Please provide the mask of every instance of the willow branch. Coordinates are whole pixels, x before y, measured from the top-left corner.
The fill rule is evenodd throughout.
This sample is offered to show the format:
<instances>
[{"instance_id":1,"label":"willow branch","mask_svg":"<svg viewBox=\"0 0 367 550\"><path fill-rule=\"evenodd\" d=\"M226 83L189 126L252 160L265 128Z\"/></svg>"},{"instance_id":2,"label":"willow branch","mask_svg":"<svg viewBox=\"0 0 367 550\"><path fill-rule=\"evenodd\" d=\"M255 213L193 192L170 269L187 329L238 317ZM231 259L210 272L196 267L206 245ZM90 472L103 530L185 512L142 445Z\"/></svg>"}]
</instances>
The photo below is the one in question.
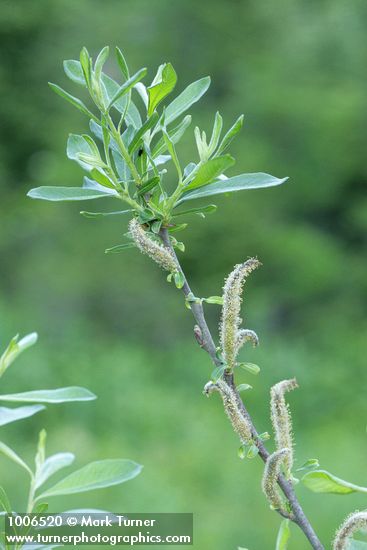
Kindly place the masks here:
<instances>
[{"instance_id":1,"label":"willow branch","mask_svg":"<svg viewBox=\"0 0 367 550\"><path fill-rule=\"evenodd\" d=\"M305 535L314 550L324 550L324 548L302 508L295 493L292 483L280 474L277 481L278 485L290 504L292 512L291 521L298 525ZM215 366L221 366L221 362L217 355L216 346L205 318L204 310L201 302L192 302L190 304L193 315L197 324L201 331L201 347L207 352ZM235 393L238 398L241 412L244 417L250 426L253 439L258 449L260 457L265 464L270 454L261 440L249 413L238 393L234 380L233 373L228 374L226 372L224 376L227 383ZM167 229L163 228L159 234L165 246L169 248L176 259L178 267L183 275L184 283L182 290L186 298L192 295L191 289L170 241L169 235ZM284 517L282 510L277 512Z\"/></svg>"}]
</instances>

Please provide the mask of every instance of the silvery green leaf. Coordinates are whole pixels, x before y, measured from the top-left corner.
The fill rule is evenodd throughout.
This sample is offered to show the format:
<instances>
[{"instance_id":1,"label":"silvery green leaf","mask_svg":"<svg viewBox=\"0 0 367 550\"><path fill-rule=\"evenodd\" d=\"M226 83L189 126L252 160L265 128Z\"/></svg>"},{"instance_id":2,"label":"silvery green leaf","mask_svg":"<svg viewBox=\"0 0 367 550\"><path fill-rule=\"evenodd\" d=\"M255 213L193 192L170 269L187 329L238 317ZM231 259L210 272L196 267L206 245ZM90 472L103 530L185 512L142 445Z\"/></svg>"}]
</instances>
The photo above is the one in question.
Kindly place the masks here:
<instances>
[{"instance_id":1,"label":"silvery green leaf","mask_svg":"<svg viewBox=\"0 0 367 550\"><path fill-rule=\"evenodd\" d=\"M280 185L285 182L288 178L284 178L280 179L264 173L253 173L251 174L243 174L214 182L184 194L178 202L178 204L188 200L191 200L219 194L251 189L262 188Z\"/></svg>"},{"instance_id":2,"label":"silvery green leaf","mask_svg":"<svg viewBox=\"0 0 367 550\"><path fill-rule=\"evenodd\" d=\"M192 83L177 97L165 108L165 125L167 126L170 124L186 111L196 102L201 98L210 86L210 77L205 77Z\"/></svg>"},{"instance_id":3,"label":"silvery green leaf","mask_svg":"<svg viewBox=\"0 0 367 550\"><path fill-rule=\"evenodd\" d=\"M99 461L93 462L74 472L60 481L37 497L37 500L52 496L73 494L108 487L123 483L137 476L142 471L142 466L130 460L124 459L108 459Z\"/></svg>"},{"instance_id":4,"label":"silvery green leaf","mask_svg":"<svg viewBox=\"0 0 367 550\"><path fill-rule=\"evenodd\" d=\"M1 426L23 419L30 417L37 413L45 408L43 405L34 405L32 406L27 406L14 408L0 407L0 426Z\"/></svg>"},{"instance_id":5,"label":"silvery green leaf","mask_svg":"<svg viewBox=\"0 0 367 550\"><path fill-rule=\"evenodd\" d=\"M228 131L223 138L218 148L217 153L218 155L224 152L237 134L241 129L243 125L244 116L242 114L235 122L231 128Z\"/></svg>"},{"instance_id":6,"label":"silvery green leaf","mask_svg":"<svg viewBox=\"0 0 367 550\"><path fill-rule=\"evenodd\" d=\"M53 475L60 470L72 464L75 458L75 456L71 453L65 452L63 453L58 453L50 456L44 461L36 475L35 482L35 488L38 488L44 483Z\"/></svg>"},{"instance_id":7,"label":"silvery green leaf","mask_svg":"<svg viewBox=\"0 0 367 550\"><path fill-rule=\"evenodd\" d=\"M13 362L24 350L33 345L37 342L38 336L36 332L29 334L25 336L20 340L18 335L14 336L10 342L0 358L0 376L2 376L7 369Z\"/></svg>"},{"instance_id":8,"label":"silvery green leaf","mask_svg":"<svg viewBox=\"0 0 367 550\"><path fill-rule=\"evenodd\" d=\"M74 201L87 200L112 196L108 191L100 191L86 188L74 187L57 187L43 186L30 190L27 195L31 198L52 201Z\"/></svg>"},{"instance_id":9,"label":"silvery green leaf","mask_svg":"<svg viewBox=\"0 0 367 550\"><path fill-rule=\"evenodd\" d=\"M83 401L88 401L96 399L95 395L84 387L71 386L73 387L67 387L48 390L38 390L26 392L10 394L4 394L0 395L0 401L17 402L28 402L51 403L76 402Z\"/></svg>"},{"instance_id":10,"label":"silvery green leaf","mask_svg":"<svg viewBox=\"0 0 367 550\"><path fill-rule=\"evenodd\" d=\"M29 467L23 460L19 455L3 442L0 442L0 453L2 454L20 466L28 472L31 477L33 477L33 473Z\"/></svg>"}]
</instances>

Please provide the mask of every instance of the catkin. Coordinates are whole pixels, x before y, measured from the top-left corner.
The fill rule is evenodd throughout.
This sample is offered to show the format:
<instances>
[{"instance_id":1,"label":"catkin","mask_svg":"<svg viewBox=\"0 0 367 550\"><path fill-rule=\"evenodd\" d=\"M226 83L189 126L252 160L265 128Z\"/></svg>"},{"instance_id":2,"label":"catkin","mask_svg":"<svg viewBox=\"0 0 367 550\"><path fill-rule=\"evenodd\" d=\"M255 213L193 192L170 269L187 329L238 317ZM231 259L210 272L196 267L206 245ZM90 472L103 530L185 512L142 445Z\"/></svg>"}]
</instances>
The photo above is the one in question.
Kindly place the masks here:
<instances>
[{"instance_id":1,"label":"catkin","mask_svg":"<svg viewBox=\"0 0 367 550\"><path fill-rule=\"evenodd\" d=\"M265 467L262 482L262 489L271 507L276 510L280 510L284 513L286 513L284 502L280 494L277 484L277 480L280 473L282 465L289 455L290 449L284 448L276 451L268 457Z\"/></svg>"},{"instance_id":2,"label":"catkin","mask_svg":"<svg viewBox=\"0 0 367 550\"><path fill-rule=\"evenodd\" d=\"M232 389L224 380L220 379L214 383L212 382L207 383L204 389L204 393L208 395L214 391L218 391L221 395L225 411L230 421L235 432L239 437L241 443L246 445L250 443L252 439L252 434L251 427L246 417L241 413L238 398Z\"/></svg>"},{"instance_id":3,"label":"catkin","mask_svg":"<svg viewBox=\"0 0 367 550\"><path fill-rule=\"evenodd\" d=\"M136 245L142 253L146 254L165 270L173 273L178 271L178 267L175 259L170 250L166 247L158 243L152 239L135 218L133 218L129 224L130 233Z\"/></svg>"},{"instance_id":4,"label":"catkin","mask_svg":"<svg viewBox=\"0 0 367 550\"><path fill-rule=\"evenodd\" d=\"M246 342L251 341L254 347L256 347L259 343L259 339L255 331L247 329L241 329L237 332L236 347L236 356L241 348Z\"/></svg>"},{"instance_id":5,"label":"catkin","mask_svg":"<svg viewBox=\"0 0 367 550\"><path fill-rule=\"evenodd\" d=\"M260 262L256 258L252 258L243 263L236 265L234 269L229 275L226 280L223 289L223 303L220 327L220 333L221 347L224 360L229 368L234 368L238 350L238 334L240 325L242 321L240 314L242 298L242 289L247 276L259 266Z\"/></svg>"},{"instance_id":6,"label":"catkin","mask_svg":"<svg viewBox=\"0 0 367 550\"><path fill-rule=\"evenodd\" d=\"M334 541L333 546L333 550L348 550L350 541L353 535L360 530L367 529L367 510L361 512L357 511L349 515L344 522L340 527L337 532Z\"/></svg>"},{"instance_id":7,"label":"catkin","mask_svg":"<svg viewBox=\"0 0 367 550\"><path fill-rule=\"evenodd\" d=\"M291 479L291 472L293 465L293 447L292 422L289 407L285 400L285 393L299 387L295 378L290 380L285 380L274 385L271 389L271 418L275 434L275 439L278 450L281 449L287 448L289 451L284 461L286 478Z\"/></svg>"}]
</instances>

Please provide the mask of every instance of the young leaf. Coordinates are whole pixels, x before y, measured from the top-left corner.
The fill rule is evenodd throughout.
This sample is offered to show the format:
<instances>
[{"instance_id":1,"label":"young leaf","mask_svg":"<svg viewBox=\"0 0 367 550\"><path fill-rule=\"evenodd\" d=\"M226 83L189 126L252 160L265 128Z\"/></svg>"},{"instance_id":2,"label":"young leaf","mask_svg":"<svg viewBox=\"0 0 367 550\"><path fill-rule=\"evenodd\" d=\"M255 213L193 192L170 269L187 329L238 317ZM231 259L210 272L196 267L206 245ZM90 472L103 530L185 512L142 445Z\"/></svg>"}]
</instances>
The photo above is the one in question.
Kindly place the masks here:
<instances>
[{"instance_id":1,"label":"young leaf","mask_svg":"<svg viewBox=\"0 0 367 550\"><path fill-rule=\"evenodd\" d=\"M211 296L207 298L203 298L203 301L209 304L222 305L223 305L223 297L221 296Z\"/></svg>"},{"instance_id":2,"label":"young leaf","mask_svg":"<svg viewBox=\"0 0 367 550\"><path fill-rule=\"evenodd\" d=\"M243 174L226 179L217 181L204 187L184 194L178 202L177 205L185 201L225 193L233 192L243 190L270 187L279 185L285 182L288 178L280 179L264 173L254 173L250 174Z\"/></svg>"},{"instance_id":3,"label":"young leaf","mask_svg":"<svg viewBox=\"0 0 367 550\"><path fill-rule=\"evenodd\" d=\"M191 123L192 118L188 114L174 129L168 132L170 139L173 144L177 144ZM167 150L167 146L163 136L157 143L153 149L152 154L153 158L155 159Z\"/></svg>"},{"instance_id":4,"label":"young leaf","mask_svg":"<svg viewBox=\"0 0 367 550\"><path fill-rule=\"evenodd\" d=\"M138 129L142 125L140 114L138 110L135 105L131 99L128 104L127 113L126 111L128 96L128 94L123 94L119 99L114 101L114 108L122 114L126 115L126 119L127 123ZM120 88L118 84L112 79L103 73L102 74L101 78L106 96L106 102L107 104L111 102L113 98L118 92Z\"/></svg>"},{"instance_id":5,"label":"young leaf","mask_svg":"<svg viewBox=\"0 0 367 550\"><path fill-rule=\"evenodd\" d=\"M27 335L18 342L18 335L12 338L6 349L0 358L0 376L2 376L7 369L13 362L24 350L33 345L37 342L38 336L35 332Z\"/></svg>"},{"instance_id":6,"label":"young leaf","mask_svg":"<svg viewBox=\"0 0 367 550\"><path fill-rule=\"evenodd\" d=\"M106 254L110 254L119 253L127 249L134 248L136 244L132 243L125 243L123 244L117 245L106 249L105 252Z\"/></svg>"},{"instance_id":7,"label":"young leaf","mask_svg":"<svg viewBox=\"0 0 367 550\"><path fill-rule=\"evenodd\" d=\"M120 484L136 477L142 471L142 466L130 460L122 459L108 459L105 460L93 462L74 472L37 497L37 500L52 496L79 493Z\"/></svg>"},{"instance_id":8,"label":"young leaf","mask_svg":"<svg viewBox=\"0 0 367 550\"><path fill-rule=\"evenodd\" d=\"M94 69L95 73L95 77L98 83L100 80L101 76L103 67L109 55L109 47L105 46L101 51L98 56L95 63Z\"/></svg>"},{"instance_id":9,"label":"young leaf","mask_svg":"<svg viewBox=\"0 0 367 550\"><path fill-rule=\"evenodd\" d=\"M118 89L114 95L111 99L108 105L107 110L109 110L116 102L120 98L124 95L138 82L146 75L148 69L144 68L139 70L136 74L131 77L121 86Z\"/></svg>"},{"instance_id":10,"label":"young leaf","mask_svg":"<svg viewBox=\"0 0 367 550\"><path fill-rule=\"evenodd\" d=\"M158 176L154 176L141 186L138 191L138 195L140 196L155 188L160 182L160 177Z\"/></svg>"},{"instance_id":11,"label":"young leaf","mask_svg":"<svg viewBox=\"0 0 367 550\"><path fill-rule=\"evenodd\" d=\"M79 164L85 169L89 171L92 170L90 166L91 162L87 163L83 162L80 157L82 153L83 154L88 156L92 159L99 162L101 161L99 151L97 146L91 137L86 135L69 134L67 144L67 157L72 160L75 160Z\"/></svg>"},{"instance_id":12,"label":"young leaf","mask_svg":"<svg viewBox=\"0 0 367 550\"><path fill-rule=\"evenodd\" d=\"M57 187L44 186L32 189L27 194L30 198L51 201L70 201L89 200L104 197L110 197L111 193L106 192L93 189L76 187Z\"/></svg>"},{"instance_id":13,"label":"young leaf","mask_svg":"<svg viewBox=\"0 0 367 550\"><path fill-rule=\"evenodd\" d=\"M324 470L315 470L306 473L302 478L302 481L305 486L312 491L318 493L350 494L356 492L367 493L367 487L362 487L341 479Z\"/></svg>"},{"instance_id":14,"label":"young leaf","mask_svg":"<svg viewBox=\"0 0 367 550\"><path fill-rule=\"evenodd\" d=\"M223 155L223 156L214 158L209 160L200 166L196 173L194 178L189 185L185 188L185 192L193 190L206 185L210 183L220 175L227 169L232 166L235 162L234 158L229 155Z\"/></svg>"},{"instance_id":15,"label":"young leaf","mask_svg":"<svg viewBox=\"0 0 367 550\"><path fill-rule=\"evenodd\" d=\"M129 78L129 71L127 63L123 54L121 50L116 46L116 55L119 66L123 75L126 80Z\"/></svg>"},{"instance_id":16,"label":"young leaf","mask_svg":"<svg viewBox=\"0 0 367 550\"><path fill-rule=\"evenodd\" d=\"M95 181L104 187L110 188L111 189L115 189L115 186L113 182L108 178L104 172L97 168L92 168L91 173L91 175Z\"/></svg>"},{"instance_id":17,"label":"young leaf","mask_svg":"<svg viewBox=\"0 0 367 550\"><path fill-rule=\"evenodd\" d=\"M209 156L211 156L215 151L219 142L220 136L222 129L223 124L223 120L219 112L217 112L215 116L214 124L211 139L209 143L208 150Z\"/></svg>"},{"instance_id":18,"label":"young leaf","mask_svg":"<svg viewBox=\"0 0 367 550\"><path fill-rule=\"evenodd\" d=\"M246 391L252 389L252 386L248 384L242 384L238 385L236 389L237 389L237 393L238 392Z\"/></svg>"},{"instance_id":19,"label":"young leaf","mask_svg":"<svg viewBox=\"0 0 367 550\"><path fill-rule=\"evenodd\" d=\"M198 80L189 85L183 92L168 105L165 111L165 123L167 127L170 124L202 97L209 87L210 85L210 77L205 77Z\"/></svg>"},{"instance_id":20,"label":"young leaf","mask_svg":"<svg viewBox=\"0 0 367 550\"><path fill-rule=\"evenodd\" d=\"M320 465L318 459L308 459L302 466L296 469L297 473L298 471L307 470L313 470L320 467Z\"/></svg>"},{"instance_id":21,"label":"young leaf","mask_svg":"<svg viewBox=\"0 0 367 550\"><path fill-rule=\"evenodd\" d=\"M67 453L59 453L52 455L45 460L36 475L35 482L35 488L38 488L50 478L53 474L57 472L61 469L66 467L72 464L75 458L75 456L71 453L65 452Z\"/></svg>"},{"instance_id":22,"label":"young leaf","mask_svg":"<svg viewBox=\"0 0 367 550\"><path fill-rule=\"evenodd\" d=\"M219 146L217 151L217 155L219 155L225 151L236 135L241 129L243 125L244 116L242 114L236 121L234 124L225 135L222 140Z\"/></svg>"},{"instance_id":23,"label":"young leaf","mask_svg":"<svg viewBox=\"0 0 367 550\"><path fill-rule=\"evenodd\" d=\"M166 143L166 146L171 156L177 171L180 182L182 179L182 172L179 160L173 143L169 135L166 131L165 129L162 129L163 136Z\"/></svg>"},{"instance_id":24,"label":"young leaf","mask_svg":"<svg viewBox=\"0 0 367 550\"><path fill-rule=\"evenodd\" d=\"M276 550L287 550L290 537L291 534L289 522L289 519L285 519L281 522L276 542Z\"/></svg>"},{"instance_id":25,"label":"young leaf","mask_svg":"<svg viewBox=\"0 0 367 550\"><path fill-rule=\"evenodd\" d=\"M82 86L86 87L86 83L83 71L80 62L76 60L65 60L63 63L64 70L66 75L75 83Z\"/></svg>"},{"instance_id":26,"label":"young leaf","mask_svg":"<svg viewBox=\"0 0 367 550\"><path fill-rule=\"evenodd\" d=\"M155 125L158 119L158 115L155 111L147 120L135 134L129 145L128 149L130 154L132 154L139 146L141 142L143 137L146 133L148 131Z\"/></svg>"},{"instance_id":27,"label":"young leaf","mask_svg":"<svg viewBox=\"0 0 367 550\"><path fill-rule=\"evenodd\" d=\"M251 363L246 362L244 363L239 363L238 366L239 367L249 372L254 375L255 375L259 374L260 370L260 368L258 365Z\"/></svg>"},{"instance_id":28,"label":"young leaf","mask_svg":"<svg viewBox=\"0 0 367 550\"><path fill-rule=\"evenodd\" d=\"M2 454L20 466L24 469L29 473L32 478L33 474L31 470L27 464L17 455L17 453L4 443L0 441L0 453Z\"/></svg>"},{"instance_id":29,"label":"young leaf","mask_svg":"<svg viewBox=\"0 0 367 550\"><path fill-rule=\"evenodd\" d=\"M4 407L0 407L0 426L2 426L22 419L27 418L32 416L38 412L44 409L45 407L41 405L35 405L31 406L26 406L22 407L14 408L13 409Z\"/></svg>"},{"instance_id":30,"label":"young leaf","mask_svg":"<svg viewBox=\"0 0 367 550\"><path fill-rule=\"evenodd\" d=\"M0 401L17 402L29 402L52 403L58 403L80 401L88 401L96 399L96 396L90 391L82 387L73 386L50 390L38 390L13 394L8 394L0 395Z\"/></svg>"},{"instance_id":31,"label":"young leaf","mask_svg":"<svg viewBox=\"0 0 367 550\"><path fill-rule=\"evenodd\" d=\"M367 550L367 542L360 541L355 539L351 539L351 540L349 543L348 550Z\"/></svg>"},{"instance_id":32,"label":"young leaf","mask_svg":"<svg viewBox=\"0 0 367 550\"><path fill-rule=\"evenodd\" d=\"M89 88L91 85L91 74L92 70L91 63L91 59L89 55L88 50L84 47L83 47L80 53L80 61L82 70L86 81Z\"/></svg>"},{"instance_id":33,"label":"young leaf","mask_svg":"<svg viewBox=\"0 0 367 550\"><path fill-rule=\"evenodd\" d=\"M76 98L64 90L59 86L55 84L50 82L49 85L52 90L71 104L84 114L91 118L97 122L99 121L95 116L84 104L79 98Z\"/></svg>"},{"instance_id":34,"label":"young leaf","mask_svg":"<svg viewBox=\"0 0 367 550\"><path fill-rule=\"evenodd\" d=\"M193 208L181 211L174 214L174 218L182 215L195 214L202 214L213 213L217 210L217 206L215 205L208 205L206 206L197 208Z\"/></svg>"},{"instance_id":35,"label":"young leaf","mask_svg":"<svg viewBox=\"0 0 367 550\"><path fill-rule=\"evenodd\" d=\"M132 208L127 210L108 212L97 212L81 211L80 214L86 218L92 219L101 217L105 217L117 215L121 215L133 212Z\"/></svg>"},{"instance_id":36,"label":"young leaf","mask_svg":"<svg viewBox=\"0 0 367 550\"><path fill-rule=\"evenodd\" d=\"M147 89L149 98L148 107L148 116L151 116L161 101L168 95L172 92L176 84L177 80L177 76L175 71L170 62L159 67L157 74L152 83Z\"/></svg>"}]
</instances>

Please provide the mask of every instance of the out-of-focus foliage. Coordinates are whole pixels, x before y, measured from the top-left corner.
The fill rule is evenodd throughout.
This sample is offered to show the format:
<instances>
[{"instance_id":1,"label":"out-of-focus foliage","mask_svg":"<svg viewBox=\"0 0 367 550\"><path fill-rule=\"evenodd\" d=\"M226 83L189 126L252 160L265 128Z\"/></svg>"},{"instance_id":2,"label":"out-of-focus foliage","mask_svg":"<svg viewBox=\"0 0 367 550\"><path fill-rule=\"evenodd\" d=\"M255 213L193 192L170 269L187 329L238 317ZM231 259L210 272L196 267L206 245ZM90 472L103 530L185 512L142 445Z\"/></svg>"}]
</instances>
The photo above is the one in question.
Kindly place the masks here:
<instances>
[{"instance_id":1,"label":"out-of-focus foliage","mask_svg":"<svg viewBox=\"0 0 367 550\"><path fill-rule=\"evenodd\" d=\"M153 79L157 65L170 60L180 76L176 92L204 74L212 75L212 85L206 97L192 111L195 125L210 131L213 113L219 108L226 121L245 113L244 129L233 146L237 172L266 172L291 179L281 187L218 198L219 211L203 220L195 215L190 220L183 263L197 296L219 295L224 277L236 262L256 254L264 265L247 285L246 317L261 339L261 348L242 355L263 367L252 391L243 394L262 431L270 429L267 407L269 385L280 379L296 375L301 387L292 400L299 465L316 455L323 467L340 477L365 486L366 425L365 376L366 293L367 168L365 164L367 115L367 4L363 1L325 0L321 2L294 0L183 2L63 0L26 2L3 0L0 15L0 115L2 134L0 145L1 229L0 327L3 346L15 331L37 330L42 338L27 372L13 371L34 385L86 384L101 397L88 411L76 405L60 413L50 412L49 427L64 421L56 451L67 441L84 461L104 456L128 456L145 465L144 473L127 489L106 492L104 504L117 511L192 510L196 515L196 544L198 548L274 548L277 523L260 494L261 464L238 460L235 441L217 400L204 400L199 392L211 373L207 359L191 340L192 321L178 294L156 266L133 250L117 256L103 256L104 248L122 237L127 225L116 217L87 220L78 215L78 205L35 203L25 197L27 189L43 185L79 185L80 170L64 156L68 132L81 133L87 130L85 118L48 90L47 80L66 85L61 60L76 57L84 43L94 56L106 43L121 46L134 73L143 64ZM345 497L314 495L300 488L301 498L326 544L348 510L366 506L364 495ZM33 440L38 423L31 419L15 434L9 426L9 439ZM189 160L194 153L190 128L181 143ZM210 322L215 329L218 309L208 304ZM306 543L292 534L292 544L300 550L307 549ZM314 513L321 499L327 514ZM258 526L255 517L266 518Z\"/></svg>"}]
</instances>

